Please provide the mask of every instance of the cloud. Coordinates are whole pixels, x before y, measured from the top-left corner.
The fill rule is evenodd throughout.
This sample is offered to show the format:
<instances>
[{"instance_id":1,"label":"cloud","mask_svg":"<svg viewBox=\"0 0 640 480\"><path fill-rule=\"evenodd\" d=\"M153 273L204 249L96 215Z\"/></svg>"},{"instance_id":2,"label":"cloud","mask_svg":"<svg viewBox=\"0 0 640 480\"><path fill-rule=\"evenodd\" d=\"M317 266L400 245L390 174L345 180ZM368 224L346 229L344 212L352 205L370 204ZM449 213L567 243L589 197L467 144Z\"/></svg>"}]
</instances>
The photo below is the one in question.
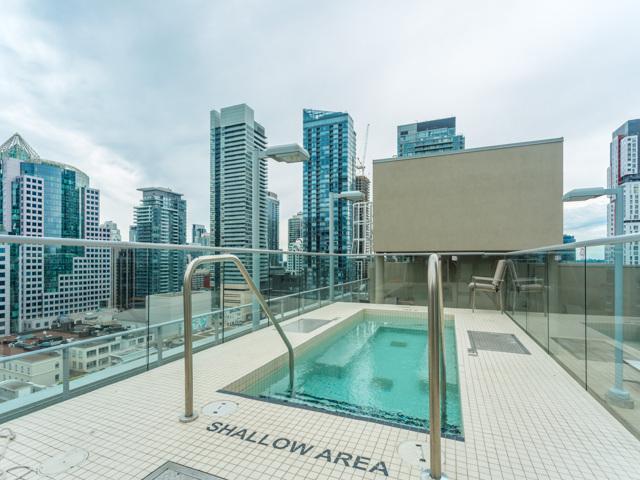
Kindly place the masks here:
<instances>
[{"instance_id":1,"label":"cloud","mask_svg":"<svg viewBox=\"0 0 640 480\"><path fill-rule=\"evenodd\" d=\"M631 60L640 36L637 27L640 5L634 1L616 1L614 6L597 1L469 2L454 5L433 2L327 1L318 3L241 1L227 2L188 0L86 2L3 1L3 28L0 33L0 136L19 131L43 157L70 163L86 171L103 193L103 218L114 218L125 232L132 219L132 209L139 196L135 188L152 185L169 187L186 195L190 223L208 224L209 110L244 102L253 107L272 144L302 141L302 108L347 110L354 118L361 155L365 124L371 123L366 171L371 174L371 159L394 155L396 124L454 115L470 147L563 136L565 140L565 188L604 185L611 132L627 119L638 117L640 64ZM270 164L269 188L281 198L281 246L286 246L286 219L301 209L302 168ZM587 237L606 232L596 218L606 218L601 207L589 204L567 212L567 228Z\"/></svg>"},{"instance_id":2,"label":"cloud","mask_svg":"<svg viewBox=\"0 0 640 480\"><path fill-rule=\"evenodd\" d=\"M608 198L603 197L583 202L571 203L564 204L564 232L575 236L577 241L606 237L607 235L607 207L609 203Z\"/></svg>"}]
</instances>

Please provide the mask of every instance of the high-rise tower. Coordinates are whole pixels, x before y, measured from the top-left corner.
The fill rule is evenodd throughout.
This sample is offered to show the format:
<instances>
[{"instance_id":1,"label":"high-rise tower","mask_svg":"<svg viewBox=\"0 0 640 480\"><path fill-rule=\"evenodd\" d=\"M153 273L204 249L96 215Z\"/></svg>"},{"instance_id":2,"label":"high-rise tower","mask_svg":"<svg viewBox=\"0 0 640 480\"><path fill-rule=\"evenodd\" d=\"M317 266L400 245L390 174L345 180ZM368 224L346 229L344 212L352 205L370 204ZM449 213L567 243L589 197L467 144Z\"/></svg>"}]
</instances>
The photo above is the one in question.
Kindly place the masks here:
<instances>
[{"instance_id":1,"label":"high-rise tower","mask_svg":"<svg viewBox=\"0 0 640 480\"><path fill-rule=\"evenodd\" d=\"M1 273L5 282L0 299L0 333L16 333L26 330L50 328L51 322L60 316L109 306L111 297L111 251L105 248L32 245L13 245L10 249L5 245L0 247L0 261L5 267ZM98 190L89 186L89 177L81 171L69 165L42 159L19 134L15 134L0 147L2 227L7 234L36 237L78 238L96 240L110 240L110 230L99 225L100 195Z\"/></svg>"},{"instance_id":2,"label":"high-rise tower","mask_svg":"<svg viewBox=\"0 0 640 480\"><path fill-rule=\"evenodd\" d=\"M334 205L329 205L329 192L338 193L354 189L355 179L356 137L351 116L347 113L304 109L303 114L303 143L310 156L303 169L303 241L305 250L311 252L329 252L329 208L334 208L334 253L349 253L352 245L352 221L351 206L346 200L337 200ZM328 263L326 259L318 260L319 264L311 270L315 275L314 282L318 286L326 285L328 280ZM348 278L348 260L344 257L338 257L335 282L341 282Z\"/></svg>"},{"instance_id":3,"label":"high-rise tower","mask_svg":"<svg viewBox=\"0 0 640 480\"><path fill-rule=\"evenodd\" d=\"M280 203L277 194L270 191L267 194L267 248L270 250L279 250L279 233ZM271 265L280 265L282 262L282 256L278 254L270 254L269 256Z\"/></svg>"},{"instance_id":4,"label":"high-rise tower","mask_svg":"<svg viewBox=\"0 0 640 480\"><path fill-rule=\"evenodd\" d=\"M145 243L186 244L186 201L182 199L182 195L166 188L151 187L137 189L143 193L141 203L134 208L134 218L137 236L136 241ZM186 260L184 252L173 250L142 250L136 253L135 278L135 296L140 297L161 293L177 292L181 291Z\"/></svg>"},{"instance_id":5,"label":"high-rise tower","mask_svg":"<svg viewBox=\"0 0 640 480\"><path fill-rule=\"evenodd\" d=\"M433 153L439 153L451 150L460 150L465 148L465 136L456 133L456 117L446 118L397 126L397 157L420 156Z\"/></svg>"},{"instance_id":6,"label":"high-rise tower","mask_svg":"<svg viewBox=\"0 0 640 480\"><path fill-rule=\"evenodd\" d=\"M288 245L292 244L298 239L303 239L302 227L303 221L303 215L301 211L297 213L288 219Z\"/></svg>"},{"instance_id":7,"label":"high-rise tower","mask_svg":"<svg viewBox=\"0 0 640 480\"><path fill-rule=\"evenodd\" d=\"M640 232L640 168L638 152L638 142L640 135L640 119L634 119L626 122L613 132L610 147L610 164L607 170L607 180L609 188L622 187L624 200L624 234L636 234ZM640 246L638 242L624 244L624 264L640 264ZM615 197L611 197L607 216L608 226L607 235L611 236L615 235ZM612 248L607 248L607 257L611 258L613 253Z\"/></svg>"},{"instance_id":8,"label":"high-rise tower","mask_svg":"<svg viewBox=\"0 0 640 480\"><path fill-rule=\"evenodd\" d=\"M210 205L211 211L210 233L211 246L267 249L267 160L261 157L261 153L266 147L267 141L264 128L254 120L254 111L245 104L210 111ZM225 297L227 304L239 304L250 300L250 294L242 278L235 268L225 268L224 273ZM256 256L245 254L239 256L258 285L267 282L267 255ZM219 278L219 269L214 269L214 277Z\"/></svg>"}]
</instances>

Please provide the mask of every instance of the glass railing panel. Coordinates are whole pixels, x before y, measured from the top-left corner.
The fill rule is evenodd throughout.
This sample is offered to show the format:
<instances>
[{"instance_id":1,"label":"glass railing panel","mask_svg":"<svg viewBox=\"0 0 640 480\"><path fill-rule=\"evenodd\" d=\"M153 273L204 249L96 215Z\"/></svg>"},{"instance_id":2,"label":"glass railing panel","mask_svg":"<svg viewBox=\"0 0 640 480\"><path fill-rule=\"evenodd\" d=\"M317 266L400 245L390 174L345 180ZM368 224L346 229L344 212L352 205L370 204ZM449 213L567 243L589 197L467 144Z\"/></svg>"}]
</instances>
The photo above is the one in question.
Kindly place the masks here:
<instances>
[{"instance_id":1,"label":"glass railing panel","mask_svg":"<svg viewBox=\"0 0 640 480\"><path fill-rule=\"evenodd\" d=\"M181 320L183 316L182 280L187 263L199 253L179 251L169 247L165 249L118 249L113 253L116 265L113 272L115 291L113 308L96 312L96 319L84 321L80 326L77 322L75 329L82 336L93 337L82 343L74 342L70 347L70 391L90 388L96 384L111 381L116 378L157 366L162 361L183 353L183 329ZM201 292L194 292L194 317L211 308L200 305ZM96 324L100 331L89 332L87 325ZM199 329L194 326L194 339ZM111 319L106 318L106 313L110 313Z\"/></svg>"},{"instance_id":2,"label":"glass railing panel","mask_svg":"<svg viewBox=\"0 0 640 480\"><path fill-rule=\"evenodd\" d=\"M426 294L427 290L426 283L426 256L386 255L382 264L384 281L380 299L381 303L389 304L410 305L427 305Z\"/></svg>"},{"instance_id":3,"label":"glass railing panel","mask_svg":"<svg viewBox=\"0 0 640 480\"><path fill-rule=\"evenodd\" d=\"M61 397L68 387L68 382L63 389L63 381L68 378L69 373L68 367L65 374L64 366L68 364L68 350L63 353L62 348L54 348L47 351L31 352L20 352L0 358L0 417L36 402L43 402L53 397ZM9 353L5 347L4 351L5 355Z\"/></svg>"},{"instance_id":4,"label":"glass railing panel","mask_svg":"<svg viewBox=\"0 0 640 480\"><path fill-rule=\"evenodd\" d=\"M222 292L222 303L224 330L224 340L246 332L257 330L267 324L267 318L250 288L238 269L234 264L228 262L221 264L222 276L220 282L220 288ZM255 285L261 291L268 288L269 260L268 254L252 253L238 253L238 257L245 266Z\"/></svg>"},{"instance_id":5,"label":"glass railing panel","mask_svg":"<svg viewBox=\"0 0 640 480\"><path fill-rule=\"evenodd\" d=\"M527 314L527 330L532 337L544 348L548 351L549 345L549 324L546 309L546 297L543 295L525 295L526 308ZM540 255L533 255L529 257L527 276L524 280L534 283L540 283L548 285L548 263L549 259L548 255L542 254Z\"/></svg>"},{"instance_id":6,"label":"glass railing panel","mask_svg":"<svg viewBox=\"0 0 640 480\"><path fill-rule=\"evenodd\" d=\"M501 257L496 256L470 255L442 255L442 270L444 302L446 307L463 308L471 308L472 302L470 284L474 276L493 278L498 261ZM498 309L495 297L480 293L476 297L476 309Z\"/></svg>"},{"instance_id":7,"label":"glass railing panel","mask_svg":"<svg viewBox=\"0 0 640 480\"><path fill-rule=\"evenodd\" d=\"M547 253L547 281L544 289L538 286L538 282L542 285L543 279L527 284L523 284L521 289L529 289L528 296L536 296L548 311L548 343L549 353L568 370L573 374L580 383L584 385L586 381L585 363L586 359L586 328L585 324L586 312L585 307L586 295L585 272L585 260L576 260L575 250L561 250ZM530 316L537 315L530 312Z\"/></svg>"},{"instance_id":8,"label":"glass railing panel","mask_svg":"<svg viewBox=\"0 0 640 480\"><path fill-rule=\"evenodd\" d=\"M534 295L525 293L521 285L534 284L548 285L547 264L548 258L545 253L531 255L526 255L518 257L508 257L509 267L506 278L507 286L508 307L514 320L523 328L544 348L548 351L548 333L547 298L544 294Z\"/></svg>"},{"instance_id":9,"label":"glass railing panel","mask_svg":"<svg viewBox=\"0 0 640 480\"><path fill-rule=\"evenodd\" d=\"M590 392L602 400L613 413L625 423L630 430L640 436L640 267L638 266L636 245L631 242L617 246L599 247L587 247L586 252L586 304L587 308L586 323L586 360L587 386ZM616 264L616 258L619 254L620 261Z\"/></svg>"},{"instance_id":10,"label":"glass railing panel","mask_svg":"<svg viewBox=\"0 0 640 480\"><path fill-rule=\"evenodd\" d=\"M300 262L300 256L287 256L279 253L277 254L269 254L269 265L268 282L266 286L262 291L272 312L276 319L281 320L287 319L298 314L299 304L297 296L301 289L303 277Z\"/></svg>"}]
</instances>

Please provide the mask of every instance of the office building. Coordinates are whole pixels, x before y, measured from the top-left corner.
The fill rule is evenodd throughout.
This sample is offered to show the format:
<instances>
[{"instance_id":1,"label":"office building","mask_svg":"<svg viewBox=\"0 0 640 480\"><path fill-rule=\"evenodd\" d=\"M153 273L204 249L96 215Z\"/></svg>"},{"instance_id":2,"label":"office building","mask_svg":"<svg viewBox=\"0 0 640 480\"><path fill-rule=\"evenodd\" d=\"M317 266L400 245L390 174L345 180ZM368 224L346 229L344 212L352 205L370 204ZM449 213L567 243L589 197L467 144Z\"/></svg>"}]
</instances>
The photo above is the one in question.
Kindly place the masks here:
<instances>
[{"instance_id":1,"label":"office building","mask_svg":"<svg viewBox=\"0 0 640 480\"><path fill-rule=\"evenodd\" d=\"M303 237L302 229L303 221L303 215L301 211L297 213L288 219L288 245L292 244L298 239Z\"/></svg>"},{"instance_id":2,"label":"office building","mask_svg":"<svg viewBox=\"0 0 640 480\"><path fill-rule=\"evenodd\" d=\"M132 249L119 249L115 258L114 293L114 307L120 310L126 310L136 308L145 308L145 297L135 297L135 281L136 257L140 260L139 251Z\"/></svg>"},{"instance_id":3,"label":"office building","mask_svg":"<svg viewBox=\"0 0 640 480\"><path fill-rule=\"evenodd\" d=\"M15 245L10 250L5 246L0 253L0 304L6 307L0 314L0 331L16 333L28 330L50 327L52 321L62 315L108 307L111 297L110 250L101 248L30 245ZM0 160L2 175L2 222L4 231L13 235L40 237L78 238L94 240L110 240L110 231L99 224L100 192L89 186L89 176L70 165L42 159L19 134L15 134L0 147Z\"/></svg>"},{"instance_id":4,"label":"office building","mask_svg":"<svg viewBox=\"0 0 640 480\"><path fill-rule=\"evenodd\" d=\"M362 174L355 177L355 189L363 193L364 195L364 201L370 201L370 189L371 181L366 175Z\"/></svg>"},{"instance_id":5,"label":"office building","mask_svg":"<svg viewBox=\"0 0 640 480\"><path fill-rule=\"evenodd\" d=\"M304 109L303 114L303 143L310 156L303 168L303 240L304 250L310 252L329 252L329 208L333 208L335 237L333 240L335 253L350 253L352 245L352 208L347 200L336 200L333 205L329 205L329 192L338 193L355 189L355 162L356 136L351 116L347 113ZM326 285L329 271L327 257L323 259L315 259L316 263L311 270L313 283ZM349 263L346 257L337 257L336 262L336 282L342 282L348 278Z\"/></svg>"},{"instance_id":6,"label":"office building","mask_svg":"<svg viewBox=\"0 0 640 480\"><path fill-rule=\"evenodd\" d=\"M118 241L118 242L122 240L120 231L117 225L114 221L109 220L109 221L104 222L99 226L104 230L109 231L109 239L112 241Z\"/></svg>"},{"instance_id":7,"label":"office building","mask_svg":"<svg viewBox=\"0 0 640 480\"><path fill-rule=\"evenodd\" d=\"M640 135L640 119L634 119L626 122L613 132L610 147L610 164L607 171L608 188L622 187L623 191L624 203L624 229L623 234L632 234L640 232L640 172L638 156L638 139ZM631 242L624 245L624 264L635 265L640 264L640 247L639 242ZM611 196L607 216L607 233L609 237L615 235L615 206L616 198ZM608 247L606 251L607 259L612 261L614 248Z\"/></svg>"},{"instance_id":8,"label":"office building","mask_svg":"<svg viewBox=\"0 0 640 480\"><path fill-rule=\"evenodd\" d=\"M288 273L295 275L300 275L304 270L305 264L303 255L297 255L291 252L303 252L303 242L301 238L299 238L295 241L290 243L288 246L289 253L287 255L287 259L285 271Z\"/></svg>"},{"instance_id":9,"label":"office building","mask_svg":"<svg viewBox=\"0 0 640 480\"><path fill-rule=\"evenodd\" d=\"M210 234L209 232L205 232L201 235L200 240L200 245L205 246L211 246L210 239Z\"/></svg>"},{"instance_id":10,"label":"office building","mask_svg":"<svg viewBox=\"0 0 640 480\"><path fill-rule=\"evenodd\" d=\"M11 247L7 244L0 244L0 336L11 334L10 315L11 298L10 296L11 286L10 276L11 262Z\"/></svg>"},{"instance_id":11,"label":"office building","mask_svg":"<svg viewBox=\"0 0 640 480\"><path fill-rule=\"evenodd\" d=\"M279 226L280 204L278 197L274 192L268 191L267 194L267 249L272 250L279 250ZM282 265L282 255L278 254L270 254L270 265Z\"/></svg>"},{"instance_id":12,"label":"office building","mask_svg":"<svg viewBox=\"0 0 640 480\"><path fill-rule=\"evenodd\" d=\"M465 148L465 137L460 134L456 134L456 117L446 118L397 126L397 156L402 157L421 156L449 151L460 150Z\"/></svg>"},{"instance_id":13,"label":"office building","mask_svg":"<svg viewBox=\"0 0 640 480\"><path fill-rule=\"evenodd\" d=\"M134 220L136 229L137 241L145 243L157 243L178 245L186 243L186 201L182 199L182 194L174 192L167 188L150 187L137 189L143 194L140 204L134 208ZM160 293L177 292L181 290L186 260L184 252L173 250L140 250L136 252L135 269L135 284L134 293L137 298Z\"/></svg>"},{"instance_id":14,"label":"office building","mask_svg":"<svg viewBox=\"0 0 640 480\"><path fill-rule=\"evenodd\" d=\"M362 174L356 176L356 189L364 194L364 200L353 203L353 242L352 253L357 254L371 254L373 251L372 247L373 239L373 206L370 200L370 180L366 175ZM368 277L368 261L365 259L357 259L354 261L355 279L363 279Z\"/></svg>"},{"instance_id":15,"label":"office building","mask_svg":"<svg viewBox=\"0 0 640 480\"><path fill-rule=\"evenodd\" d=\"M200 224L193 224L192 227L192 243L202 245L202 238L203 236L207 231L205 226Z\"/></svg>"},{"instance_id":16,"label":"office building","mask_svg":"<svg viewBox=\"0 0 640 480\"><path fill-rule=\"evenodd\" d=\"M210 111L210 241L212 245L227 247L256 248L267 249L267 160L259 154L266 148L267 141L264 128L254 118L254 111L245 104ZM227 304L238 304L250 298L249 291L237 269L227 268L224 273L225 297ZM268 259L265 254L254 259L252 255L247 254L239 256L258 285L267 283ZM214 268L214 276L219 279L219 268Z\"/></svg>"}]
</instances>

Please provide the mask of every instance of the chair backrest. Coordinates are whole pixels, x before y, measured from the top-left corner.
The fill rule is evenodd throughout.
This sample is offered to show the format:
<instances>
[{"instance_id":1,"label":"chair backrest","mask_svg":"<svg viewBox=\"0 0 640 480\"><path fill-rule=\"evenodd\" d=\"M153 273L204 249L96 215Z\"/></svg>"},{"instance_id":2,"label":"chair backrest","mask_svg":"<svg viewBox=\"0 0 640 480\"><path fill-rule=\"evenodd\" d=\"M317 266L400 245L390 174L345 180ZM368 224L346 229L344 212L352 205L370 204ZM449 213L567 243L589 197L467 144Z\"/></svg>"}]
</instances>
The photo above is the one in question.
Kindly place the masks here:
<instances>
[{"instance_id":1,"label":"chair backrest","mask_svg":"<svg viewBox=\"0 0 640 480\"><path fill-rule=\"evenodd\" d=\"M510 273L510 276L514 285L518 288L520 286L520 282L514 261L512 259L508 259L510 260L507 260L507 268Z\"/></svg>"},{"instance_id":2,"label":"chair backrest","mask_svg":"<svg viewBox=\"0 0 640 480\"><path fill-rule=\"evenodd\" d=\"M499 287L503 280L506 272L506 266L507 268L506 260L502 259L498 261L492 282L495 287Z\"/></svg>"}]
</instances>

